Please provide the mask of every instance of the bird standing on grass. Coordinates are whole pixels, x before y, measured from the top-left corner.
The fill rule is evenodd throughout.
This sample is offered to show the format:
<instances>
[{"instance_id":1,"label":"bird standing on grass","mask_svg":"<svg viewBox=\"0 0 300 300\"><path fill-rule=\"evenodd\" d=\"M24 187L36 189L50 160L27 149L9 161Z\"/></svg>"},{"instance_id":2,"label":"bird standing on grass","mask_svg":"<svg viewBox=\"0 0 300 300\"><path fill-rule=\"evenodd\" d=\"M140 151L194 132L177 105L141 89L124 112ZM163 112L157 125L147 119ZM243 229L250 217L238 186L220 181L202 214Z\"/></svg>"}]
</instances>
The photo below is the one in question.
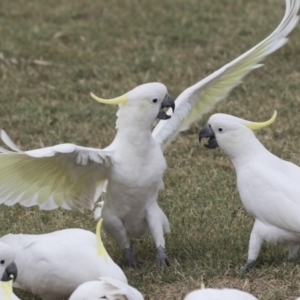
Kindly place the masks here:
<instances>
[{"instance_id":1,"label":"bird standing on grass","mask_svg":"<svg viewBox=\"0 0 300 300\"><path fill-rule=\"evenodd\" d=\"M115 264L106 251L101 240L100 230L102 219L97 223L96 235L88 230L78 229L67 229L45 234L36 235L22 234L9 234L1 238L0 241L7 244L6 246L13 248L16 254L15 262L18 266L19 274L13 286L30 292L40 297L44 300L58 300L68 298L79 285L87 281L97 280L101 277L106 276L127 284L127 278L119 266Z\"/></svg>"},{"instance_id":2,"label":"bird standing on grass","mask_svg":"<svg viewBox=\"0 0 300 300\"><path fill-rule=\"evenodd\" d=\"M283 160L269 152L259 141L254 135L253 130L260 129L273 123L277 115L276 111L269 121L261 123L257 123L248 121L225 114L215 114L210 117L207 124L201 130L199 134L199 139L205 138L209 138L208 142L205 146L211 149L220 147L223 152L228 155L235 169L237 177L237 185L240 197L245 209L255 217L255 222L250 236L248 256L247 264L243 267L247 269L253 266L259 254L263 241L277 243L287 244L289 252L288 259L295 259L300 241L300 168L293 163Z\"/></svg>"},{"instance_id":3,"label":"bird standing on grass","mask_svg":"<svg viewBox=\"0 0 300 300\"><path fill-rule=\"evenodd\" d=\"M72 144L64 144L24 152L17 147L2 130L1 139L11 150L1 148L0 163L0 202L10 206L19 203L24 206L38 205L42 209L53 209L59 207L67 209L93 209L101 193L106 191L105 200L102 212L104 229L125 249L125 258L129 265L136 266L134 252L130 242L130 238L136 238L148 232L153 236L156 247L159 265L169 264L165 249L164 233L170 231L168 219L157 204L158 193L163 187L163 176L166 166L163 150L180 131L185 130L194 122L201 119L202 115L210 110L230 92L251 71L261 66L259 62L282 46L288 41L286 37L298 22L299 0L286 0L286 10L282 21L271 35L248 51L201 81L183 91L176 100L176 109L171 118L163 110L164 106L174 110L174 103L165 86L159 83L150 83L139 86L122 96L111 100L105 100L92 95L97 101L107 104L119 104L116 136L112 143L105 149L86 148ZM152 125L156 118L162 119L152 131Z\"/></svg>"}]
</instances>

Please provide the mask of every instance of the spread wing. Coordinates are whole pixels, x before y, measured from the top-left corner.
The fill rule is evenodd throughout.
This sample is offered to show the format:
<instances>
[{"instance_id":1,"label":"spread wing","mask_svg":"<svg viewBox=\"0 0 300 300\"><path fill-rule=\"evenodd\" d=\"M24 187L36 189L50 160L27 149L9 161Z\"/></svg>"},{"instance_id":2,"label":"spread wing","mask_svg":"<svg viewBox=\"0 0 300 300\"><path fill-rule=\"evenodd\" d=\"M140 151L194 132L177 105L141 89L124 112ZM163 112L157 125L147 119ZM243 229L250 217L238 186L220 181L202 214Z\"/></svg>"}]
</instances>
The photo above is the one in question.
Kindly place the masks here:
<instances>
[{"instance_id":1,"label":"spread wing","mask_svg":"<svg viewBox=\"0 0 300 300\"><path fill-rule=\"evenodd\" d=\"M175 139L179 132L188 129L192 123L200 120L203 115L213 109L217 103L224 99L234 87L241 83L243 78L252 70L262 66L259 62L285 44L287 40L286 36L291 32L296 25L299 18L297 14L300 4L299 0L286 0L286 9L285 14L281 22L274 32L261 42L249 50L245 53L204 79L183 91L177 98L175 103L176 107L175 111L170 120L167 121L161 120L154 129L152 134L156 141L164 148L168 145L168 143ZM171 115L171 109L167 112Z\"/></svg>"},{"instance_id":2,"label":"spread wing","mask_svg":"<svg viewBox=\"0 0 300 300\"><path fill-rule=\"evenodd\" d=\"M106 187L106 174L108 169L113 163L113 152L107 148L103 150L91 148L82 147L72 144L62 144L50 147L22 152L13 142L3 130L1 132L1 139L11 150L0 147L0 204L13 205L17 203L26 207L37 205L42 209L49 210L59 207L67 209L82 209L84 208L93 209L95 202Z\"/></svg>"}]
</instances>

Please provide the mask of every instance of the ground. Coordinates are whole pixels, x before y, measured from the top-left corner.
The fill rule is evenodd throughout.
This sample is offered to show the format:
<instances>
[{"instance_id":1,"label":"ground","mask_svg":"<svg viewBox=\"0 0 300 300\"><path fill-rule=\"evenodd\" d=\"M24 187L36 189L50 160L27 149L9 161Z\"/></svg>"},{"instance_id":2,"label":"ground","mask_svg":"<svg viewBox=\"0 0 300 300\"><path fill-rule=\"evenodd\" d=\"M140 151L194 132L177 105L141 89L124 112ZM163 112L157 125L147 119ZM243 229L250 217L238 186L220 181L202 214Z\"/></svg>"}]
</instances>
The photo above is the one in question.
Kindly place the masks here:
<instances>
[{"instance_id":1,"label":"ground","mask_svg":"<svg viewBox=\"0 0 300 300\"><path fill-rule=\"evenodd\" d=\"M156 81L164 83L174 98L183 90L211 73L255 45L273 31L283 16L286 4L281 0L214 0L167 0L87 1L2 0L0 14L0 105L0 125L23 150L69 142L85 146L103 148L111 142L115 134L115 117L116 107L101 105L89 97L91 91L101 97L112 98L120 95L142 83ZM257 136L270 151L284 159L300 164L299 145L300 125L300 63L300 25L291 33L289 43L264 61L265 66L253 72L220 104L187 132L182 134L164 151L169 166L164 176L165 188L159 195L159 203L170 220L172 232L167 238L167 250L172 266L161 270L155 266L155 250L151 238L147 237L135 241L140 267L136 270L125 267L122 252L113 240L103 233L103 240L112 258L123 267L131 285L139 289L147 299L182 299L186 293L200 287L202 279L206 287L233 287L248 291L263 300L295 299L300 293L300 266L296 263L285 263L286 247L278 245L263 245L255 270L248 273L241 272L240 267L246 262L248 241L254 219L243 208L236 189L235 173L227 157L219 150L208 150L198 143L198 131L212 113L223 112L254 121L266 121L276 108L279 116L273 125L258 132ZM63 210L40 211L36 208L24 208L16 205L12 207L0 206L0 234L13 233L43 233L66 228L76 227L94 230L96 224L90 211L83 213ZM26 293L16 291L22 299L37 299Z\"/></svg>"}]
</instances>

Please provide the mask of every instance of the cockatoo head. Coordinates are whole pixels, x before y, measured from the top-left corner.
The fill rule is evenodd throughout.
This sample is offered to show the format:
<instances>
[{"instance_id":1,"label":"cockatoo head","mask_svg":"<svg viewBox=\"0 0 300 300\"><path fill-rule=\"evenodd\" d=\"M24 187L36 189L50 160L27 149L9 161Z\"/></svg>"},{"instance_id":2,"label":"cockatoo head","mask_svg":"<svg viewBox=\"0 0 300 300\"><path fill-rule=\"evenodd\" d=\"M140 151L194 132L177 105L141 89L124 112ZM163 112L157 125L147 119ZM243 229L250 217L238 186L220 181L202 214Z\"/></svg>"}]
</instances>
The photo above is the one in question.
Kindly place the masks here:
<instances>
[{"instance_id":1,"label":"cockatoo head","mask_svg":"<svg viewBox=\"0 0 300 300\"><path fill-rule=\"evenodd\" d=\"M120 119L117 124L117 127L119 127L118 123L122 122L122 124L138 126L143 126L143 124L151 126L156 118L163 119L168 119L172 116L167 115L163 110L163 108L170 107L174 110L175 108L175 104L172 98L168 93L167 89L164 84L158 83L147 83L139 86L128 92L122 96L112 99L105 100L98 97L91 93L91 96L96 100L101 103L108 104L119 104L120 107L117 115Z\"/></svg>"},{"instance_id":2,"label":"cockatoo head","mask_svg":"<svg viewBox=\"0 0 300 300\"><path fill-rule=\"evenodd\" d=\"M203 138L208 138L208 142L204 146L208 148L213 149L219 147L227 154L232 157L233 152L238 151L239 153L241 149L245 149L250 143L250 141L253 141L254 135L253 130L259 129L267 126L271 124L275 121L277 114L276 110L271 119L265 122L258 123L245 120L230 115L222 114L215 114L210 117L207 124L200 130L199 135L199 142Z\"/></svg>"},{"instance_id":3,"label":"cockatoo head","mask_svg":"<svg viewBox=\"0 0 300 300\"><path fill-rule=\"evenodd\" d=\"M1 281L10 281L13 277L14 281L17 277L17 268L15 263L14 262L15 258L15 254L13 248L10 246L4 243L0 242L0 275Z\"/></svg>"}]
</instances>

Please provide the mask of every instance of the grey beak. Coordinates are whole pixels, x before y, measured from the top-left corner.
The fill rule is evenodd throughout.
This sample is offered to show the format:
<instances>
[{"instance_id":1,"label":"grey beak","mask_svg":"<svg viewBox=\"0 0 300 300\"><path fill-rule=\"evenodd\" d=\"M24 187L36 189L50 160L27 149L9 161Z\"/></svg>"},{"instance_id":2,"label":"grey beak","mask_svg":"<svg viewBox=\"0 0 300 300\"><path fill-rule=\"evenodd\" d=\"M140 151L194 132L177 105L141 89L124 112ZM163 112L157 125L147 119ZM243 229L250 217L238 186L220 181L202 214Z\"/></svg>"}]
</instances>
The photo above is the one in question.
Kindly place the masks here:
<instances>
[{"instance_id":1,"label":"grey beak","mask_svg":"<svg viewBox=\"0 0 300 300\"><path fill-rule=\"evenodd\" d=\"M167 94L161 104L160 110L157 116L157 118L164 120L171 118L171 116L167 115L163 110L163 108L172 108L173 112L175 111L175 103L172 97L168 94Z\"/></svg>"},{"instance_id":2,"label":"grey beak","mask_svg":"<svg viewBox=\"0 0 300 300\"><path fill-rule=\"evenodd\" d=\"M206 144L204 144L204 146L210 149L213 149L218 147L218 145L215 134L214 133L209 124L207 124L200 130L199 135L199 142L201 142L201 139L204 138L209 138L208 143Z\"/></svg>"},{"instance_id":3,"label":"grey beak","mask_svg":"<svg viewBox=\"0 0 300 300\"><path fill-rule=\"evenodd\" d=\"M16 264L14 262L10 264L6 267L6 268L1 279L1 281L10 281L12 279L11 276L11 275L13 276L13 280L15 281L17 277L18 272Z\"/></svg>"}]
</instances>

